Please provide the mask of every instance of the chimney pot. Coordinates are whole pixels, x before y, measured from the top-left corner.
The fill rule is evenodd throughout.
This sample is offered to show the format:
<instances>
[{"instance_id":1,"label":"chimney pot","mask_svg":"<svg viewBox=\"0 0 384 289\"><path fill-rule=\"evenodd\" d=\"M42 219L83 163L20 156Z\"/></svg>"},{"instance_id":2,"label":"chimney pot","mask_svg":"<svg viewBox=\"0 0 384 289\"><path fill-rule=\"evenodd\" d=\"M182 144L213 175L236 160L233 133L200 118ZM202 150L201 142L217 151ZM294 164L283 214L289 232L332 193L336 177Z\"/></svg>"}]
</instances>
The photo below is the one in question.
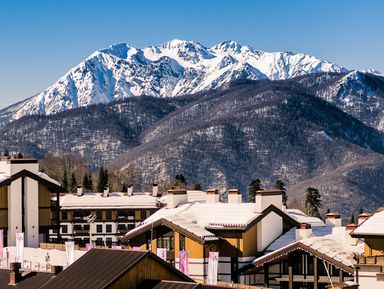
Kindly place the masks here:
<instances>
[{"instance_id":1,"label":"chimney pot","mask_svg":"<svg viewBox=\"0 0 384 289\"><path fill-rule=\"evenodd\" d=\"M109 195L109 187L105 187L103 192L103 196L106 197L110 196Z\"/></svg>"},{"instance_id":2,"label":"chimney pot","mask_svg":"<svg viewBox=\"0 0 384 289\"><path fill-rule=\"evenodd\" d=\"M185 189L179 189L175 190L168 190L167 197L167 208L174 208L178 206L178 205L182 203L186 203L188 200L187 190Z\"/></svg>"},{"instance_id":3,"label":"chimney pot","mask_svg":"<svg viewBox=\"0 0 384 289\"><path fill-rule=\"evenodd\" d=\"M80 186L78 186L77 189L77 196L82 196L83 194L83 188Z\"/></svg>"},{"instance_id":4,"label":"chimney pot","mask_svg":"<svg viewBox=\"0 0 384 289\"><path fill-rule=\"evenodd\" d=\"M305 239L311 236L312 234L312 229L310 224L305 223L301 223L296 226L296 241L303 239Z\"/></svg>"},{"instance_id":5,"label":"chimney pot","mask_svg":"<svg viewBox=\"0 0 384 289\"><path fill-rule=\"evenodd\" d=\"M277 208L281 210L282 208L282 197L283 191L279 190L260 190L256 192L255 200L256 204L256 212L261 213L271 205L273 205Z\"/></svg>"},{"instance_id":6,"label":"chimney pot","mask_svg":"<svg viewBox=\"0 0 384 289\"><path fill-rule=\"evenodd\" d=\"M228 192L228 203L242 203L242 197L240 191L237 189L230 189Z\"/></svg>"},{"instance_id":7,"label":"chimney pot","mask_svg":"<svg viewBox=\"0 0 384 289\"><path fill-rule=\"evenodd\" d=\"M218 189L208 189L206 195L206 202L209 203L219 203L219 193Z\"/></svg>"},{"instance_id":8,"label":"chimney pot","mask_svg":"<svg viewBox=\"0 0 384 289\"><path fill-rule=\"evenodd\" d=\"M153 187L152 194L153 197L158 197L159 195L159 188L157 183L153 183Z\"/></svg>"}]
</instances>

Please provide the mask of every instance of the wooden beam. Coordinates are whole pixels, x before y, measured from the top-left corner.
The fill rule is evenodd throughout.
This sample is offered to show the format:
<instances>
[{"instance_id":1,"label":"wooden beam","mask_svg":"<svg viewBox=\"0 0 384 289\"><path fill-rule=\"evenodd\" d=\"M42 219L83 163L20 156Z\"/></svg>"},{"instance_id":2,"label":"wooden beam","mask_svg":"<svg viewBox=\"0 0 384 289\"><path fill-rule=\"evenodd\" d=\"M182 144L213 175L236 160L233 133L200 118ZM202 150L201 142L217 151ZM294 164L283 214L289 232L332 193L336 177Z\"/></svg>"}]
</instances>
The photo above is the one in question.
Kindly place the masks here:
<instances>
[{"instance_id":1,"label":"wooden beam","mask_svg":"<svg viewBox=\"0 0 384 289\"><path fill-rule=\"evenodd\" d=\"M314 265L314 289L318 289L318 265L317 267L318 262L317 262L318 260L316 256L313 256L314 260L313 259Z\"/></svg>"},{"instance_id":2,"label":"wooden beam","mask_svg":"<svg viewBox=\"0 0 384 289\"><path fill-rule=\"evenodd\" d=\"M339 283L343 283L344 281L344 273L340 268L339 273Z\"/></svg>"},{"instance_id":3,"label":"wooden beam","mask_svg":"<svg viewBox=\"0 0 384 289\"><path fill-rule=\"evenodd\" d=\"M265 287L269 287L269 266L266 264L264 264L264 281Z\"/></svg>"},{"instance_id":4,"label":"wooden beam","mask_svg":"<svg viewBox=\"0 0 384 289\"><path fill-rule=\"evenodd\" d=\"M293 271L292 264L293 263L289 262L288 270L289 280L289 287L288 287L289 289L293 289Z\"/></svg>"}]
</instances>

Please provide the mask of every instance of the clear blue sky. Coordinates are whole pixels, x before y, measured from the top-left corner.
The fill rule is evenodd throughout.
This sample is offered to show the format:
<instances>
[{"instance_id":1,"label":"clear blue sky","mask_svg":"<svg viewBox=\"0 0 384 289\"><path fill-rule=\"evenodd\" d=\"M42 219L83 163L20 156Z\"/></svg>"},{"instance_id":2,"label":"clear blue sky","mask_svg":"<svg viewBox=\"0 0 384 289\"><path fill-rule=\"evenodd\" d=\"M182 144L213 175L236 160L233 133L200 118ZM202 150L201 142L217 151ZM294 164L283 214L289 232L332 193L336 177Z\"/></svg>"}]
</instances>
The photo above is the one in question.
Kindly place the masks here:
<instances>
[{"instance_id":1,"label":"clear blue sky","mask_svg":"<svg viewBox=\"0 0 384 289\"><path fill-rule=\"evenodd\" d=\"M384 0L319 0L315 1L301 0L281 1L273 0L226 1L193 0L131 1L115 0L111 1L83 0L0 0L0 108L33 95L48 87L72 67L76 65L93 52L117 42L126 42L138 48L150 44L159 44L175 38L198 41L204 45L209 46L228 39L235 40L242 44L248 44L255 48L267 51L290 51L307 53L336 63L351 69L373 68L384 72Z\"/></svg>"}]
</instances>

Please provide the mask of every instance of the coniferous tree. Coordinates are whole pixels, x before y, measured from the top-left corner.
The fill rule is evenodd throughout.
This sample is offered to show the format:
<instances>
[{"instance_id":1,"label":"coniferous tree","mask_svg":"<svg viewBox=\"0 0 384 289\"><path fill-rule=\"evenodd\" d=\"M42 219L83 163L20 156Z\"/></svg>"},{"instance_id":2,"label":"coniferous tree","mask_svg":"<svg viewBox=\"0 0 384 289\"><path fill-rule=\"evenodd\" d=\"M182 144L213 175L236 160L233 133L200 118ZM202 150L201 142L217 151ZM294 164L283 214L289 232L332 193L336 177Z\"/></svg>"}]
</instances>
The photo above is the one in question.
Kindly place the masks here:
<instances>
[{"instance_id":1,"label":"coniferous tree","mask_svg":"<svg viewBox=\"0 0 384 289\"><path fill-rule=\"evenodd\" d=\"M105 182L105 177L104 173L105 173L103 166L101 166L99 170L99 174L98 181L96 189L97 189L97 192L103 192L104 190L105 184L104 186Z\"/></svg>"},{"instance_id":2,"label":"coniferous tree","mask_svg":"<svg viewBox=\"0 0 384 289\"><path fill-rule=\"evenodd\" d=\"M315 217L320 217L320 214L319 209L322 207L321 196L319 192L316 188L310 187L309 186L306 190L306 195L305 206L307 210L308 215Z\"/></svg>"},{"instance_id":3,"label":"coniferous tree","mask_svg":"<svg viewBox=\"0 0 384 289\"><path fill-rule=\"evenodd\" d=\"M354 224L355 223L355 219L354 214L352 211L350 222L350 224Z\"/></svg>"},{"instance_id":4,"label":"coniferous tree","mask_svg":"<svg viewBox=\"0 0 384 289\"><path fill-rule=\"evenodd\" d=\"M23 156L21 152L18 152L17 157L19 159L23 158Z\"/></svg>"},{"instance_id":5,"label":"coniferous tree","mask_svg":"<svg viewBox=\"0 0 384 289\"><path fill-rule=\"evenodd\" d=\"M275 184L275 188L282 191L283 192L282 197L282 201L284 206L285 205L286 207L288 198L286 191L285 184L282 180L278 179Z\"/></svg>"},{"instance_id":6,"label":"coniferous tree","mask_svg":"<svg viewBox=\"0 0 384 289\"><path fill-rule=\"evenodd\" d=\"M63 174L62 181L62 186L63 188L67 193L68 189L68 181L67 172L65 169Z\"/></svg>"},{"instance_id":7,"label":"coniferous tree","mask_svg":"<svg viewBox=\"0 0 384 289\"><path fill-rule=\"evenodd\" d=\"M202 188L200 184L199 183L195 183L194 185L193 183L192 189L195 190L202 190Z\"/></svg>"},{"instance_id":8,"label":"coniferous tree","mask_svg":"<svg viewBox=\"0 0 384 289\"><path fill-rule=\"evenodd\" d=\"M358 215L359 214L360 216L360 214L364 213L363 207L360 207Z\"/></svg>"},{"instance_id":9,"label":"coniferous tree","mask_svg":"<svg viewBox=\"0 0 384 289\"><path fill-rule=\"evenodd\" d=\"M9 157L9 152L8 148L5 148L3 152L3 156L5 157Z\"/></svg>"},{"instance_id":10,"label":"coniferous tree","mask_svg":"<svg viewBox=\"0 0 384 289\"><path fill-rule=\"evenodd\" d=\"M127 192L128 189L125 183L122 184L121 192Z\"/></svg>"},{"instance_id":11,"label":"coniferous tree","mask_svg":"<svg viewBox=\"0 0 384 289\"><path fill-rule=\"evenodd\" d=\"M252 180L248 187L248 194L249 202L255 202L256 191L262 190L261 184L261 180L259 179L254 179L256 180Z\"/></svg>"},{"instance_id":12,"label":"coniferous tree","mask_svg":"<svg viewBox=\"0 0 384 289\"><path fill-rule=\"evenodd\" d=\"M76 192L77 186L78 185L75 174L76 173L72 172L70 182L69 188L72 193L75 192Z\"/></svg>"},{"instance_id":13,"label":"coniferous tree","mask_svg":"<svg viewBox=\"0 0 384 289\"><path fill-rule=\"evenodd\" d=\"M181 174L177 174L175 177L175 186L181 188L185 188L187 186L187 182L185 177Z\"/></svg>"},{"instance_id":14,"label":"coniferous tree","mask_svg":"<svg viewBox=\"0 0 384 289\"><path fill-rule=\"evenodd\" d=\"M87 172L85 172L82 182L82 186L84 190L88 190L89 181Z\"/></svg>"}]
</instances>

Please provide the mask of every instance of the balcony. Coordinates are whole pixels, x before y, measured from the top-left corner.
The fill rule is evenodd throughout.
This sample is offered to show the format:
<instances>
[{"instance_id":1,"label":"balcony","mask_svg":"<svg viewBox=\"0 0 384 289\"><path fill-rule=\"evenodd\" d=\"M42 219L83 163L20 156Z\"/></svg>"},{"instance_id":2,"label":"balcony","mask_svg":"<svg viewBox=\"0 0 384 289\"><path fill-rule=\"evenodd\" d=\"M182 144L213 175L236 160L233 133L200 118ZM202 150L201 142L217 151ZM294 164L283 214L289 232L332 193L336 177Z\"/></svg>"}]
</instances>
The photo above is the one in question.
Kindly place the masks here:
<instances>
[{"instance_id":1,"label":"balcony","mask_svg":"<svg viewBox=\"0 0 384 289\"><path fill-rule=\"evenodd\" d=\"M384 273L384 255L372 256L367 256L359 255L358 258L356 266L360 268L361 271L367 272L371 272Z\"/></svg>"}]
</instances>

